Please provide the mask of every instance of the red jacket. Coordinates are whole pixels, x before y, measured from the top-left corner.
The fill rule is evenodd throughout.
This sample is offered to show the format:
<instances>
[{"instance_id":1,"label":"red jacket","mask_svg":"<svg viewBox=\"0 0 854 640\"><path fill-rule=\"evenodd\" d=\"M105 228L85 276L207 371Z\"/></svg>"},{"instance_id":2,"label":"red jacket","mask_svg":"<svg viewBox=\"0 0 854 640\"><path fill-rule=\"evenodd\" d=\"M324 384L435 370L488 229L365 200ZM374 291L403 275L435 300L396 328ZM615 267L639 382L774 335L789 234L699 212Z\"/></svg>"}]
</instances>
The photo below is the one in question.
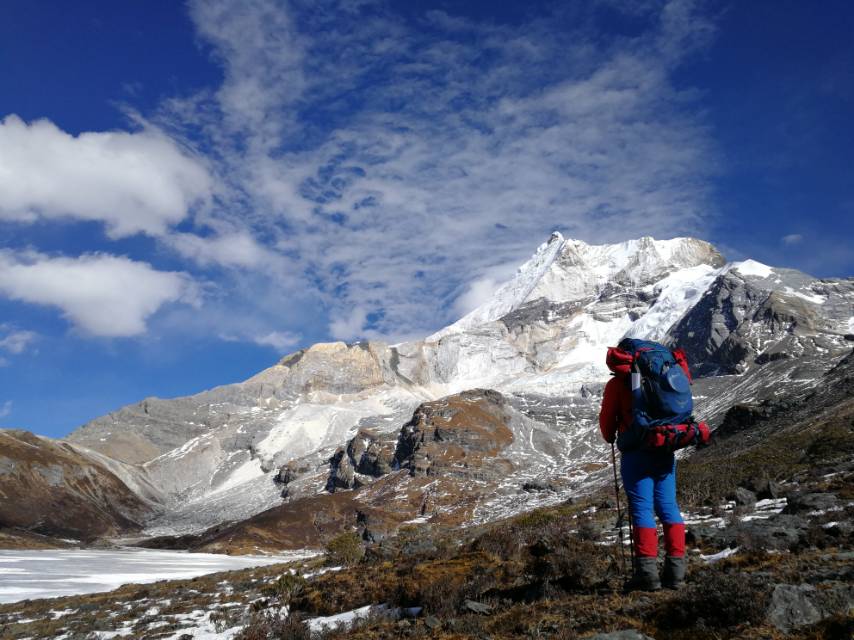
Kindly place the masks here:
<instances>
[{"instance_id":1,"label":"red jacket","mask_svg":"<svg viewBox=\"0 0 854 640\"><path fill-rule=\"evenodd\" d=\"M627 352L614 348L609 348L605 362L614 374L605 387L599 417L600 432L607 443L613 443L616 439L617 433L624 431L631 425L633 419L632 412L632 398L628 383L632 358Z\"/></svg>"},{"instance_id":2,"label":"red jacket","mask_svg":"<svg viewBox=\"0 0 854 640\"><path fill-rule=\"evenodd\" d=\"M632 396L625 377L617 375L609 380L605 387L599 418L600 432L607 443L614 443L617 433L624 431L629 427L632 421Z\"/></svg>"}]
</instances>

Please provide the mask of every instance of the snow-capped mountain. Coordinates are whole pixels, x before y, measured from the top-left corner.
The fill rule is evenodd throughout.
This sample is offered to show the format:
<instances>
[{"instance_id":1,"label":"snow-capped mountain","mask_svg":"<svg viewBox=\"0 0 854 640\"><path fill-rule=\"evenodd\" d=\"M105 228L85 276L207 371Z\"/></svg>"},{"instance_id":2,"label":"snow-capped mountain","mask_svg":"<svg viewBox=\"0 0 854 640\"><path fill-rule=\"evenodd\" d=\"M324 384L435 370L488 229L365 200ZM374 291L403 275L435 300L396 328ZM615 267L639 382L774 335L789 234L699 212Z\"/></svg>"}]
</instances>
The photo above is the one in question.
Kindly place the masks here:
<instances>
[{"instance_id":1,"label":"snow-capped mountain","mask_svg":"<svg viewBox=\"0 0 854 640\"><path fill-rule=\"evenodd\" d=\"M582 489L603 465L605 452L594 425L602 386L609 376L604 364L605 348L627 335L676 342L687 349L696 373L707 376L696 386L700 415L718 420L733 403L806 389L850 349L854 322L854 280L818 280L796 271L771 268L753 261L729 263L708 243L687 237L661 241L645 238L612 245L591 245L554 234L486 304L426 339L391 346L379 342L318 344L289 356L246 381L175 400L146 399L86 424L66 439L79 451L110 460L113 472L147 500L157 504L159 515L147 523L149 534L191 532L223 522L247 518L267 509L352 489L355 501L380 509L378 482L388 491L405 491L411 501L435 504L418 517L447 517L455 506L404 473L419 466L396 449L417 408L428 405L453 414L474 403L479 412L504 416L511 436L506 442L489 430L502 443L488 459L502 473L477 475L462 460L440 467L446 476L457 464L472 471L465 482L483 482L482 495L466 510L464 520L482 520L557 500ZM475 388L499 391L500 401L488 395L455 396Z\"/></svg>"}]
</instances>

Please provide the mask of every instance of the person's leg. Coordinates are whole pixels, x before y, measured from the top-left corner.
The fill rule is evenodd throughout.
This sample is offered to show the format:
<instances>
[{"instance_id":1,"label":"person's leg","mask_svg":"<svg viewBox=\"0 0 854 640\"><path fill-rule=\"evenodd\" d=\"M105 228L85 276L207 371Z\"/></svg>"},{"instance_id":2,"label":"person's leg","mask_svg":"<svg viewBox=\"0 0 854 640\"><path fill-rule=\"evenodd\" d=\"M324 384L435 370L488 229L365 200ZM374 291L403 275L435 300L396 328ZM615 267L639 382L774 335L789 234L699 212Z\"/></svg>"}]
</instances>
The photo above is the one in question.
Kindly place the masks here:
<instances>
[{"instance_id":1,"label":"person's leg","mask_svg":"<svg viewBox=\"0 0 854 640\"><path fill-rule=\"evenodd\" d=\"M654 515L654 481L645 463L644 454L637 452L623 454L621 468L624 486L628 498L630 515L632 519L636 555L640 557L657 557L657 549L658 545L656 525Z\"/></svg>"},{"instance_id":2,"label":"person's leg","mask_svg":"<svg viewBox=\"0 0 854 640\"><path fill-rule=\"evenodd\" d=\"M621 468L624 486L629 502L630 517L633 524L635 557L634 573L626 588L630 590L640 589L645 590L656 590L661 587L657 569L657 550L658 544L653 502L654 482L649 472L646 454L639 452L623 453Z\"/></svg>"},{"instance_id":3,"label":"person's leg","mask_svg":"<svg viewBox=\"0 0 854 640\"><path fill-rule=\"evenodd\" d=\"M659 473L654 475L654 503L655 511L663 525L666 556L662 580L665 587L672 588L679 588L684 581L685 571L685 525L676 498L676 484L675 459L666 461Z\"/></svg>"}]
</instances>

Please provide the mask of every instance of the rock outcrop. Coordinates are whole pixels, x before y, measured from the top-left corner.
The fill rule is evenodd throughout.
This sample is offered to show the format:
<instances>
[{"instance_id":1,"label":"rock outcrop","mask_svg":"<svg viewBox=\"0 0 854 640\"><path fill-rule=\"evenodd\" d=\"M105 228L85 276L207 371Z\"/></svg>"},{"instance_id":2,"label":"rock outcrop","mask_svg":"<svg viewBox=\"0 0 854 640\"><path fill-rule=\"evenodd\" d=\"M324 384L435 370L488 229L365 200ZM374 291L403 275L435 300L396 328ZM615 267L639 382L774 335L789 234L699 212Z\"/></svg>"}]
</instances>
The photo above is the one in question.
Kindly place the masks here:
<instances>
[{"instance_id":1,"label":"rock outcrop","mask_svg":"<svg viewBox=\"0 0 854 640\"><path fill-rule=\"evenodd\" d=\"M493 481L507 475L513 468L512 462L500 456L501 452L513 442L513 433L509 427L508 404L501 394L495 391L478 389L421 405L410 420L401 430L394 457L397 467L408 470L411 475L444 476Z\"/></svg>"}]
</instances>

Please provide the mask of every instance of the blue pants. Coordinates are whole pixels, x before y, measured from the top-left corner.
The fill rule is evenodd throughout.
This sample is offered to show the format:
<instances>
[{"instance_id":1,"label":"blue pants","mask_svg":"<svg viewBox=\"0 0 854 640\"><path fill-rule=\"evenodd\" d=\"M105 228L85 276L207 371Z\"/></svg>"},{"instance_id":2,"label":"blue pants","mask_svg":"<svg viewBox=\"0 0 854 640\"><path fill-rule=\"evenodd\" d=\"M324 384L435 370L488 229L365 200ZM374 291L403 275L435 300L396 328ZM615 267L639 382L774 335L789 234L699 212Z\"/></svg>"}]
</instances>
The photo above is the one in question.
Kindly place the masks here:
<instances>
[{"instance_id":1,"label":"blue pants","mask_svg":"<svg viewBox=\"0 0 854 640\"><path fill-rule=\"evenodd\" d=\"M630 511L634 527L656 528L655 513L663 524L681 524L683 520L676 499L676 463L673 453L638 451L622 452L621 461L621 474L629 502Z\"/></svg>"}]
</instances>

